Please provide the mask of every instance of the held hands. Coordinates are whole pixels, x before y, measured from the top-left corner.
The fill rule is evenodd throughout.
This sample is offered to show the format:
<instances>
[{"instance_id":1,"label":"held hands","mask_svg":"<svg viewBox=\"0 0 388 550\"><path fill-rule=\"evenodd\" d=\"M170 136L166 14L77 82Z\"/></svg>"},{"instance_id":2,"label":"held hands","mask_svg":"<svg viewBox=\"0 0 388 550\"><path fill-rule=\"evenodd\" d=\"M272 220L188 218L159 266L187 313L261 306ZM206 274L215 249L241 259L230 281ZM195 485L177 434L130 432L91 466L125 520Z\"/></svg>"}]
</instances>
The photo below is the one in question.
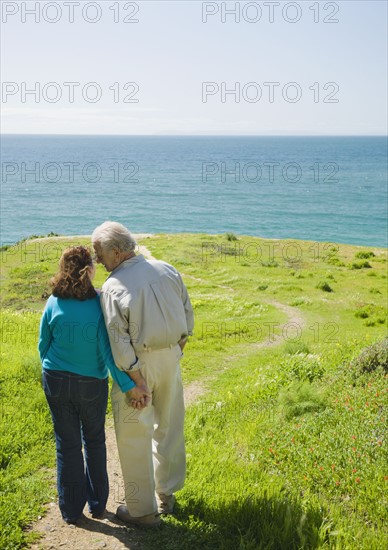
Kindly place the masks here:
<instances>
[{"instance_id":1,"label":"held hands","mask_svg":"<svg viewBox=\"0 0 388 550\"><path fill-rule=\"evenodd\" d=\"M130 375L135 384L137 385L127 392L126 393L126 403L136 409L141 410L149 404L151 400L151 393L147 385L145 380L138 370Z\"/></svg>"}]
</instances>

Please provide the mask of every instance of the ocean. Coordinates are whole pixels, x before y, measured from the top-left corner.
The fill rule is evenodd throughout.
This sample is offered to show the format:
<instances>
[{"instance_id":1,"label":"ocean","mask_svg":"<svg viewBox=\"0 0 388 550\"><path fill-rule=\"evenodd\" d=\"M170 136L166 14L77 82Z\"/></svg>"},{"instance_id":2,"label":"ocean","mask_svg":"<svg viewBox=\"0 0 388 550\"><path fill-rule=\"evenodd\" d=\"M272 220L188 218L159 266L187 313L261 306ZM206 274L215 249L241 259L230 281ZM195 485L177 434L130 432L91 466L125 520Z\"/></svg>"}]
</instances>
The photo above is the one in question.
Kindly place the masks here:
<instances>
[{"instance_id":1,"label":"ocean","mask_svg":"<svg viewBox=\"0 0 388 550\"><path fill-rule=\"evenodd\" d=\"M83 136L3 135L1 139L1 244L10 244L34 234L43 235L52 232L64 235L90 234L95 226L108 219L119 221L136 233L182 232L205 233L231 233L275 239L285 238L386 247L388 243L387 139L383 137L245 137L193 136L172 137L134 136Z\"/></svg>"}]
</instances>

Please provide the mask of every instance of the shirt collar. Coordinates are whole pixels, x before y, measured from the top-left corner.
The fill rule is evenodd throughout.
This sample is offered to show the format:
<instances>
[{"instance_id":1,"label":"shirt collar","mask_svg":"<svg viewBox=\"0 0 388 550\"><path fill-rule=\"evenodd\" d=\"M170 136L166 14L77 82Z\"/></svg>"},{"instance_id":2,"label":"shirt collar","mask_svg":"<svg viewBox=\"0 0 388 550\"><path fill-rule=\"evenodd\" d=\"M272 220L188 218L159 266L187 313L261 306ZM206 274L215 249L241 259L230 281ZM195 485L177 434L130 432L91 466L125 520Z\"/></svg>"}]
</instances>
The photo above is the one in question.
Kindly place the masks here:
<instances>
[{"instance_id":1,"label":"shirt collar","mask_svg":"<svg viewBox=\"0 0 388 550\"><path fill-rule=\"evenodd\" d=\"M144 255L140 254L129 259L124 261L111 272L111 275L115 274L121 269L127 266L132 266L138 263L146 261L145 260Z\"/></svg>"}]
</instances>

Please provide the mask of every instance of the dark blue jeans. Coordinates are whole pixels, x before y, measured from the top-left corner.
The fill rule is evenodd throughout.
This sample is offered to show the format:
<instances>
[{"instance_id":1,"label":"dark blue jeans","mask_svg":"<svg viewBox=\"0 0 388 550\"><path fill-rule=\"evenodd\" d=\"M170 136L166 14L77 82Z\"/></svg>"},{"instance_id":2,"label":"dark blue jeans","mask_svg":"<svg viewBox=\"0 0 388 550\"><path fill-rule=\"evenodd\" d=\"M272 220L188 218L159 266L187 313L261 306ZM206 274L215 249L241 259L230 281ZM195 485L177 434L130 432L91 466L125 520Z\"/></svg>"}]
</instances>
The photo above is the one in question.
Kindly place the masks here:
<instances>
[{"instance_id":1,"label":"dark blue jeans","mask_svg":"<svg viewBox=\"0 0 388 550\"><path fill-rule=\"evenodd\" d=\"M56 441L57 469L57 481L59 500L59 506L64 520L68 522L75 522L81 515L87 501L90 512L98 514L104 510L108 499L109 489L106 461L105 431L104 429L108 395L108 379L100 379L78 375L68 372L43 369L43 387L50 409L53 422ZM84 455L82 451L82 443L84 448Z\"/></svg>"}]
</instances>

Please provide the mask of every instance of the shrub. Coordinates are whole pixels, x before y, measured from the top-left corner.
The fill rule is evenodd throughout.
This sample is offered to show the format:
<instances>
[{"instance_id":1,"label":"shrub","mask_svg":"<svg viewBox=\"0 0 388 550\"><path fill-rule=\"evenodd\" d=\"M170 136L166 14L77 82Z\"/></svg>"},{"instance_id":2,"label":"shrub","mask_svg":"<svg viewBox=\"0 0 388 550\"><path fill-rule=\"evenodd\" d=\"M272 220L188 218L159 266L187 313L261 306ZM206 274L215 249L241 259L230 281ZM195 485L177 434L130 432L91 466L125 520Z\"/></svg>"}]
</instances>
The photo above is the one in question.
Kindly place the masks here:
<instances>
[{"instance_id":1,"label":"shrub","mask_svg":"<svg viewBox=\"0 0 388 550\"><path fill-rule=\"evenodd\" d=\"M226 239L229 241L237 241L238 239L234 233L226 233Z\"/></svg>"},{"instance_id":2,"label":"shrub","mask_svg":"<svg viewBox=\"0 0 388 550\"><path fill-rule=\"evenodd\" d=\"M372 267L367 260L363 260L365 261L355 262L353 262L350 267L352 269L373 268Z\"/></svg>"},{"instance_id":3,"label":"shrub","mask_svg":"<svg viewBox=\"0 0 388 550\"><path fill-rule=\"evenodd\" d=\"M364 319L369 317L370 312L366 309L368 308L363 308L357 311L356 310L355 316L356 318L360 318Z\"/></svg>"},{"instance_id":4,"label":"shrub","mask_svg":"<svg viewBox=\"0 0 388 550\"><path fill-rule=\"evenodd\" d=\"M381 294L380 290L376 288L372 287L374 288L370 288L370 293L375 294Z\"/></svg>"},{"instance_id":5,"label":"shrub","mask_svg":"<svg viewBox=\"0 0 388 550\"><path fill-rule=\"evenodd\" d=\"M356 358L351 361L350 366L360 373L367 372L372 372L381 368L386 373L388 373L388 336L385 339L365 348Z\"/></svg>"},{"instance_id":6,"label":"shrub","mask_svg":"<svg viewBox=\"0 0 388 550\"><path fill-rule=\"evenodd\" d=\"M340 260L336 257L331 257L333 258L329 258L327 261L328 264L333 265L339 267L345 266L345 263Z\"/></svg>"},{"instance_id":7,"label":"shrub","mask_svg":"<svg viewBox=\"0 0 388 550\"><path fill-rule=\"evenodd\" d=\"M326 292L333 292L333 289L332 289L327 281L320 281L316 286L316 288L322 290Z\"/></svg>"},{"instance_id":8,"label":"shrub","mask_svg":"<svg viewBox=\"0 0 388 550\"><path fill-rule=\"evenodd\" d=\"M386 320L386 313L385 309L381 306L377 306L376 304L362 304L359 308L355 313L355 317L358 318L365 319L370 318L366 326L375 326L376 323L383 324Z\"/></svg>"},{"instance_id":9,"label":"shrub","mask_svg":"<svg viewBox=\"0 0 388 550\"><path fill-rule=\"evenodd\" d=\"M371 251L358 251L360 252L356 253L355 258L363 259L367 259L370 258L375 257L375 254Z\"/></svg>"},{"instance_id":10,"label":"shrub","mask_svg":"<svg viewBox=\"0 0 388 550\"><path fill-rule=\"evenodd\" d=\"M264 267L278 267L278 262L274 260L269 260L271 261L262 261L261 264Z\"/></svg>"},{"instance_id":11,"label":"shrub","mask_svg":"<svg viewBox=\"0 0 388 550\"><path fill-rule=\"evenodd\" d=\"M319 380L323 377L325 370L319 359L314 356L310 356L305 353L296 353L281 363L281 368L282 370L290 381L308 382L312 382L317 379ZM306 349L308 349L306 345Z\"/></svg>"}]
</instances>

